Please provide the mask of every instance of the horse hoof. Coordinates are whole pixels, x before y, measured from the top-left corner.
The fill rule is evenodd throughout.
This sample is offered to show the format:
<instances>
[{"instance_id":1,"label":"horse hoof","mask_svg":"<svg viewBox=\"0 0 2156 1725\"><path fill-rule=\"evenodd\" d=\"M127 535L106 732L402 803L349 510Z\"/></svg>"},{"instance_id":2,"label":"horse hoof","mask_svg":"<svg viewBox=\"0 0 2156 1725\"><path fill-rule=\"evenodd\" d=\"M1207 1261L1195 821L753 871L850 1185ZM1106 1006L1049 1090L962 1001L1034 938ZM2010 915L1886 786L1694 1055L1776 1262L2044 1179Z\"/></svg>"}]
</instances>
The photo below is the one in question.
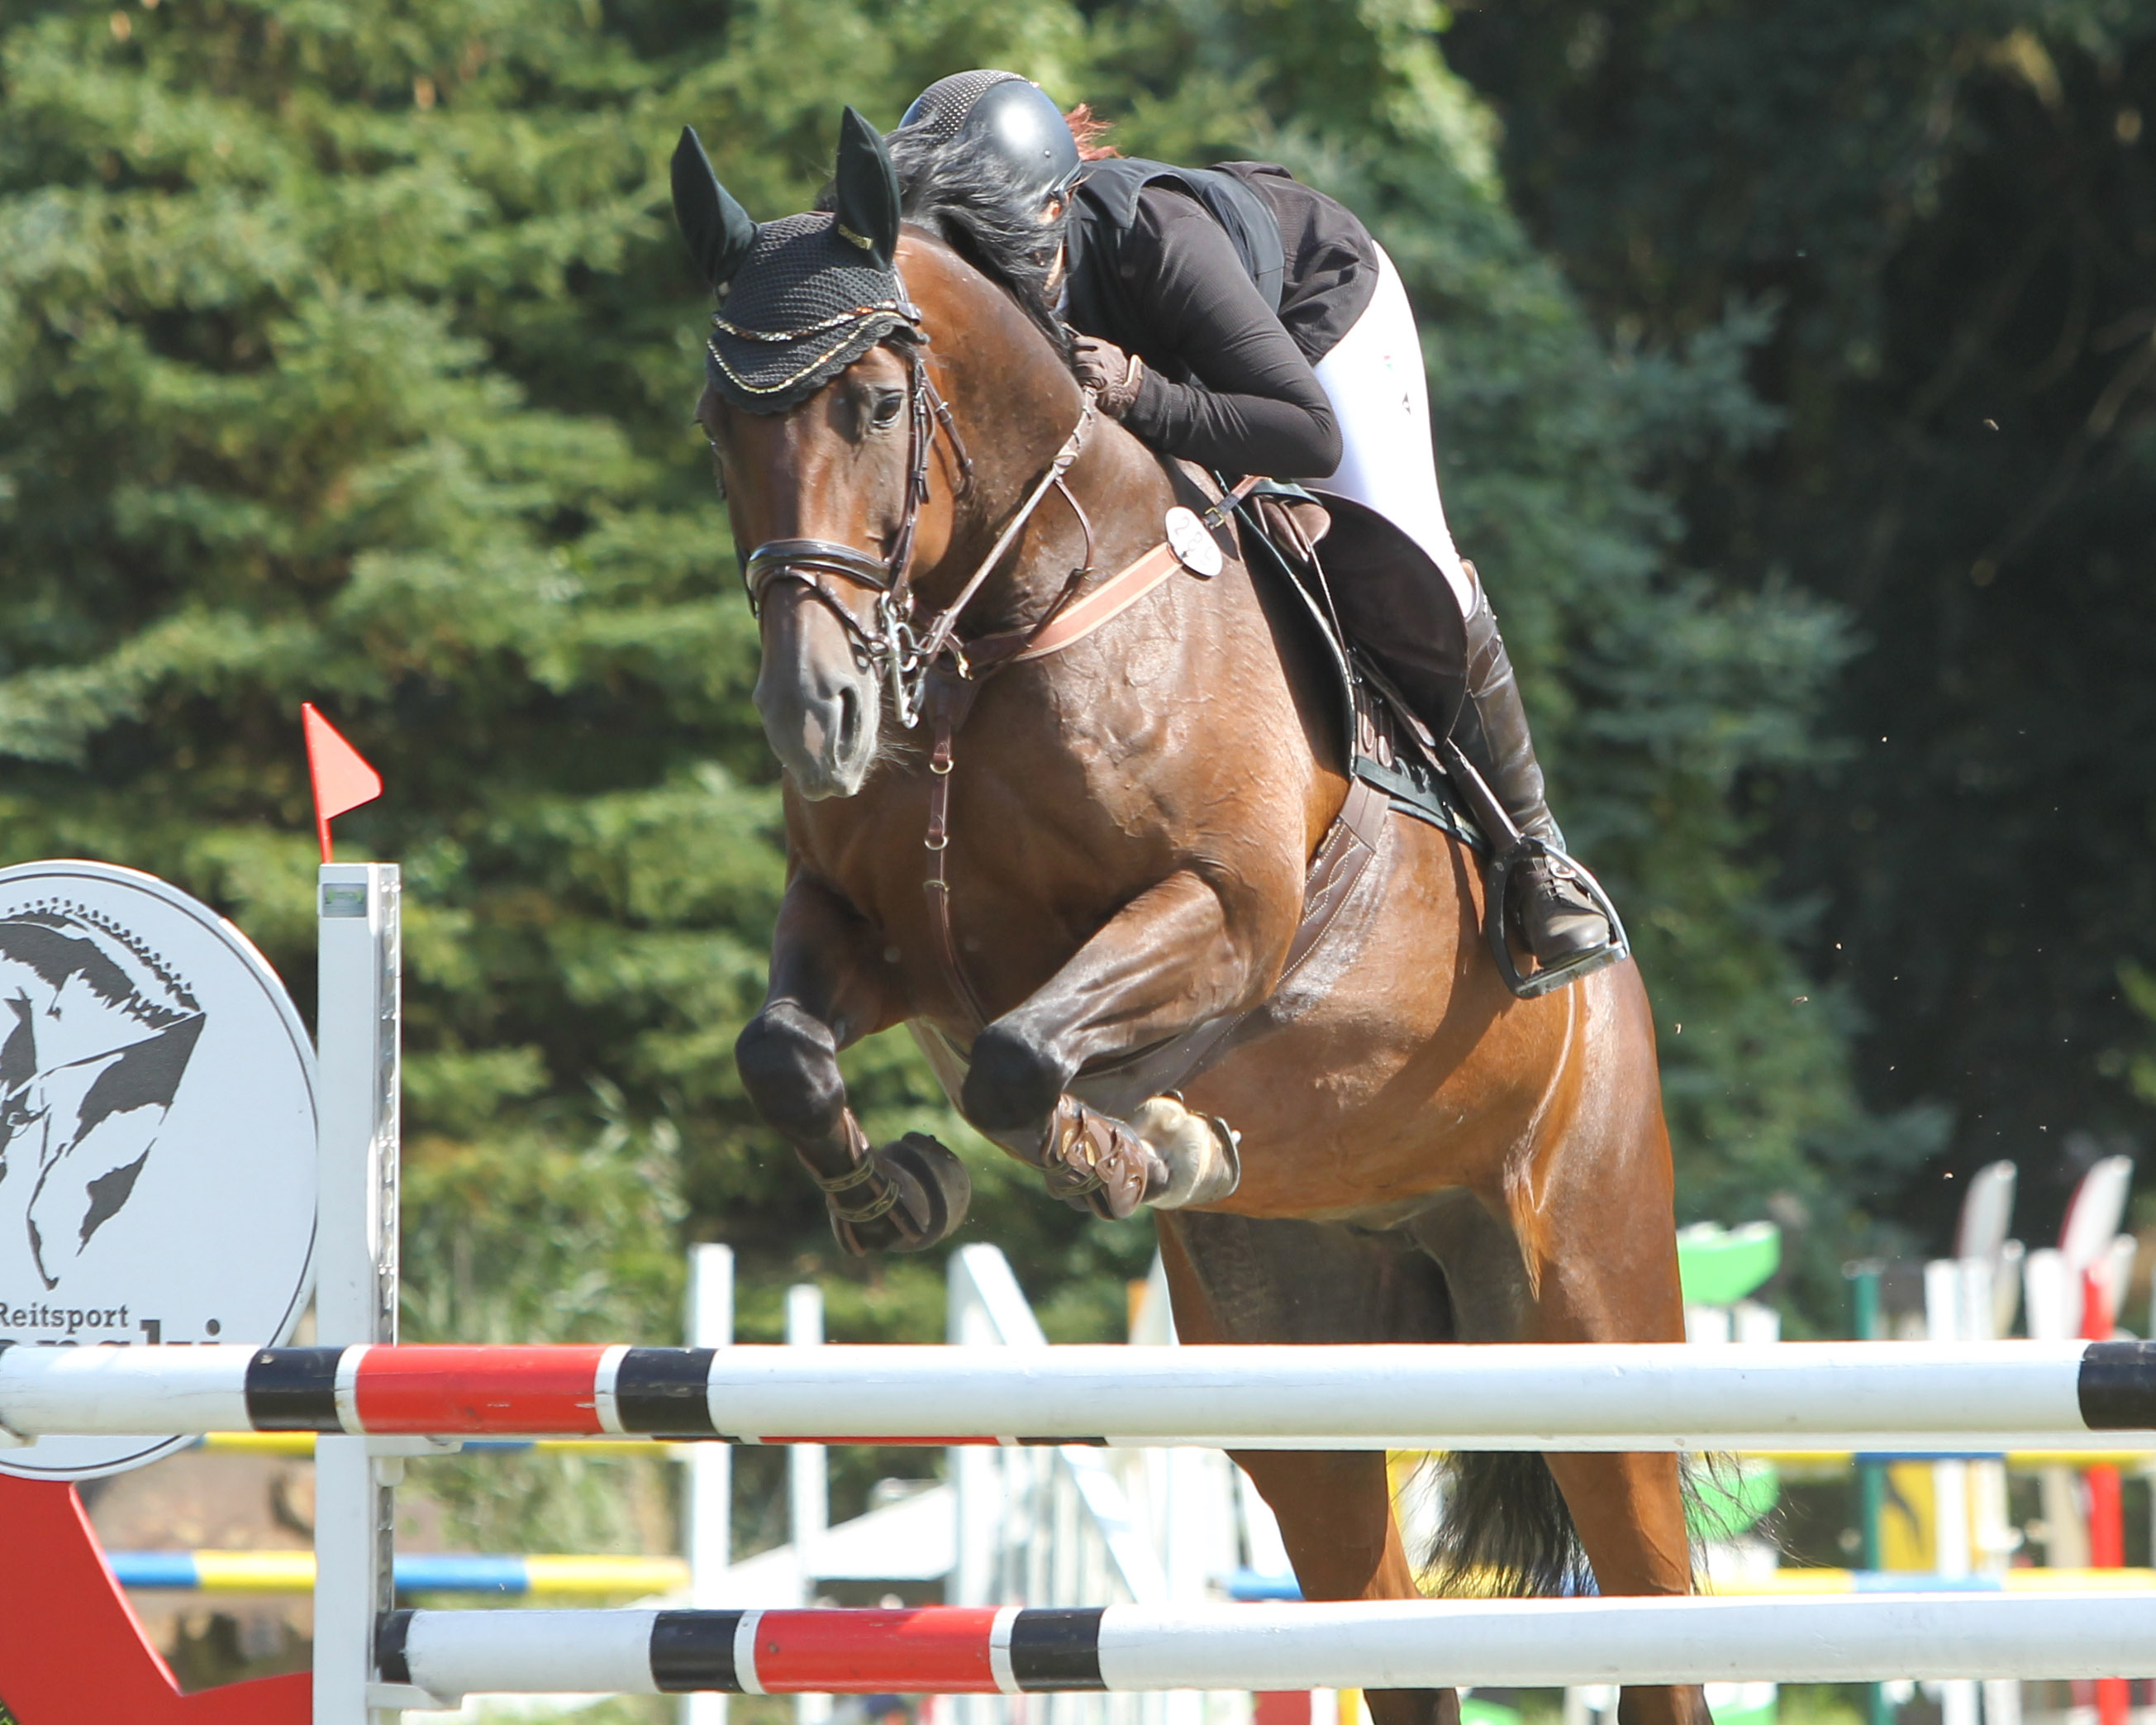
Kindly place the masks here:
<instances>
[{"instance_id":1,"label":"horse hoof","mask_svg":"<svg viewBox=\"0 0 2156 1725\"><path fill-rule=\"evenodd\" d=\"M879 1153L886 1168L910 1173L927 1202L918 1235L894 1245L893 1250L915 1253L938 1244L957 1231L967 1216L972 1194L971 1178L960 1158L932 1136L911 1132Z\"/></svg>"},{"instance_id":2,"label":"horse hoof","mask_svg":"<svg viewBox=\"0 0 2156 1725\"><path fill-rule=\"evenodd\" d=\"M1096 1111L1067 1094L1060 1096L1048 1126L1040 1158L1048 1193L1106 1219L1123 1220L1170 1183L1171 1170L1155 1149L1125 1123Z\"/></svg>"},{"instance_id":3,"label":"horse hoof","mask_svg":"<svg viewBox=\"0 0 2156 1725\"><path fill-rule=\"evenodd\" d=\"M891 1144L870 1152L885 1189L894 1192L894 1202L880 1214L866 1219L848 1219L833 1204L829 1207L832 1227L838 1243L850 1255L859 1257L877 1250L910 1253L922 1251L944 1240L963 1224L971 1200L971 1179L960 1159L932 1137L910 1132Z\"/></svg>"}]
</instances>

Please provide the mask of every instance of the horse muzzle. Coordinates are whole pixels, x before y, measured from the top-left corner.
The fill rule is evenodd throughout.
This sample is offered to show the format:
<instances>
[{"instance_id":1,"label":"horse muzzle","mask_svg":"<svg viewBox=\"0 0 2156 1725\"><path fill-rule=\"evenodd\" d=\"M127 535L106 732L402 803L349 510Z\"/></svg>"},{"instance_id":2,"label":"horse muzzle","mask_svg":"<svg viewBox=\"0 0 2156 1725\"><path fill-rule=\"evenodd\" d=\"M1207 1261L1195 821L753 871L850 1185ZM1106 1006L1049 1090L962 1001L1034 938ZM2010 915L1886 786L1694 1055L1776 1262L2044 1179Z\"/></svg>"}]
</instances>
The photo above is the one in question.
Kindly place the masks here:
<instances>
[{"instance_id":1,"label":"horse muzzle","mask_svg":"<svg viewBox=\"0 0 2156 1725\"><path fill-rule=\"evenodd\" d=\"M775 591L763 609L763 654L754 696L767 741L800 794L810 800L850 797L861 789L876 758L880 739L882 688L873 668L861 664L853 639L822 603L803 602L804 590L796 586Z\"/></svg>"}]
</instances>

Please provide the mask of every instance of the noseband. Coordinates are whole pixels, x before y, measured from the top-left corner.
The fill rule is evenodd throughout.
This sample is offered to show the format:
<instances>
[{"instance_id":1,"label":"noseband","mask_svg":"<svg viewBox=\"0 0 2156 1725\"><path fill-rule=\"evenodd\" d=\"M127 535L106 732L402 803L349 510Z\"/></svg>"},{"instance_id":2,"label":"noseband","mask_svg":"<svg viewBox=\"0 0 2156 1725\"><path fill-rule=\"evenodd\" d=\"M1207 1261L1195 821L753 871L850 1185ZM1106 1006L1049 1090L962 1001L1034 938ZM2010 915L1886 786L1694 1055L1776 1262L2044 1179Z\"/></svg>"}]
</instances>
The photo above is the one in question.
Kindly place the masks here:
<instances>
[{"instance_id":1,"label":"noseband","mask_svg":"<svg viewBox=\"0 0 2156 1725\"><path fill-rule=\"evenodd\" d=\"M928 374L925 355L928 337L911 307L906 318L910 404L909 459L903 512L888 556L881 558L857 547L821 539L788 538L765 542L743 561L743 576L752 613L758 615L769 588L781 580L797 583L836 615L849 638L857 665L885 678L901 728L911 730L920 720L931 670L947 654L961 676L968 672L963 649L954 637L957 619L1052 486L1057 486L1080 453L1096 409L1088 390L1078 424L1052 459L1048 471L1004 527L988 553L949 606L920 615L912 585L912 555L920 511L928 496L931 454L938 429L947 437L960 470L959 495L971 490L974 469L950 410ZM833 580L875 593L873 624L864 624L845 603Z\"/></svg>"}]
</instances>

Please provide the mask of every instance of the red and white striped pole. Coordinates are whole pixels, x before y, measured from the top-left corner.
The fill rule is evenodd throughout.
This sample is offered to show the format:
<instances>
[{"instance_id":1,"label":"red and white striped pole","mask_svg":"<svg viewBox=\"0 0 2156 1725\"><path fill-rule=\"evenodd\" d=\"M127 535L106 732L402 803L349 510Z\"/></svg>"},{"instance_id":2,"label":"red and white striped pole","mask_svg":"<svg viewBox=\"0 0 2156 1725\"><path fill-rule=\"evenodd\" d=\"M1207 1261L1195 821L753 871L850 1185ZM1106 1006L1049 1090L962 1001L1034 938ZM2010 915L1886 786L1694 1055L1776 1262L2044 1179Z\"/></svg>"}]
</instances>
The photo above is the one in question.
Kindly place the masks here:
<instances>
[{"instance_id":1,"label":"red and white striped pole","mask_svg":"<svg viewBox=\"0 0 2156 1725\"><path fill-rule=\"evenodd\" d=\"M2121 1672L2141 1665L2156 1628L2156 1601L2129 1593L1990 1594L1958 1592L1836 1597L1491 1599L1092 1608L938 1607L906 1610L398 1611L384 1620L377 1650L385 1678L425 1691L441 1702L475 1693L1005 1693L1497 1686L1763 1681L1841 1683L1889 1678L2041 1678Z\"/></svg>"},{"instance_id":2,"label":"red and white striped pole","mask_svg":"<svg viewBox=\"0 0 2156 1725\"><path fill-rule=\"evenodd\" d=\"M284 1430L393 1438L619 1435L750 1442L1378 1450L1433 1447L1573 1452L1702 1450L1984 1451L2156 1448L2156 1343L2065 1341L1953 1343L1592 1344L1186 1346L1173 1350L1084 1345L1033 1348L833 1345L822 1348L393 1345L262 1348L212 1343L177 1348L0 1348L0 1424L24 1435ZM410 1443L377 1456L420 1453Z\"/></svg>"}]
</instances>

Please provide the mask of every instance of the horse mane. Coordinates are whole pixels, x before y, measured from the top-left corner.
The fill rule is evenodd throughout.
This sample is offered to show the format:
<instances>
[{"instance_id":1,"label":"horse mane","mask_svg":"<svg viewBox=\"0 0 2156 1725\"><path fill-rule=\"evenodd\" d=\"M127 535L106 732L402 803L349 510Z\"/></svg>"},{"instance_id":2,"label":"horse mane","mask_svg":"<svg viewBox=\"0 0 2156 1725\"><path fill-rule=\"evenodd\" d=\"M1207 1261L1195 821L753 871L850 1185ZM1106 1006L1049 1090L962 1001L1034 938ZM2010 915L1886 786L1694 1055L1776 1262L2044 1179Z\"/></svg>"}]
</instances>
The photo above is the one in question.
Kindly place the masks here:
<instances>
[{"instance_id":1,"label":"horse mane","mask_svg":"<svg viewBox=\"0 0 2156 1725\"><path fill-rule=\"evenodd\" d=\"M924 123L896 130L886 138L901 189L901 218L927 230L1002 289L1048 339L1058 357L1068 366L1072 357L1071 336L1057 314L1050 279L1063 235L1061 223L1039 223L1023 214L1029 200L1012 169L988 152L951 149ZM832 195L827 191L818 207L826 207Z\"/></svg>"}]
</instances>

